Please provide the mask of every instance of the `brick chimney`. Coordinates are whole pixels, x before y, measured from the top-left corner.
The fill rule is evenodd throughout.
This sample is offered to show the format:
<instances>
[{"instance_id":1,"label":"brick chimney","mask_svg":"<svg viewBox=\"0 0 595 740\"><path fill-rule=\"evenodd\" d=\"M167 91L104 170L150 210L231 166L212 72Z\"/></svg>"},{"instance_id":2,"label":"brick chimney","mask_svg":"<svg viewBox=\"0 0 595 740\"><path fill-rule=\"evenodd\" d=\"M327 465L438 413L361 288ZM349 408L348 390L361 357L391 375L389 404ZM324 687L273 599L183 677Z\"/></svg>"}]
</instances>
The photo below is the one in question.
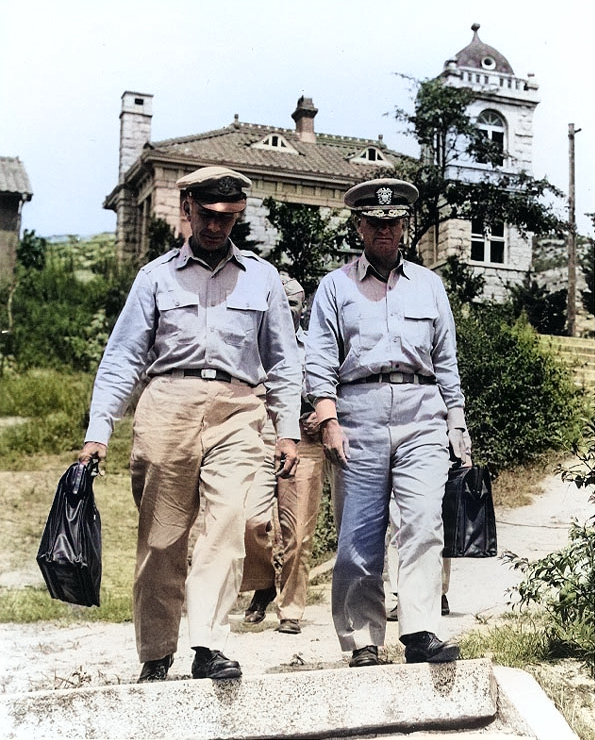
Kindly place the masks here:
<instances>
[{"instance_id":1,"label":"brick chimney","mask_svg":"<svg viewBox=\"0 0 595 740\"><path fill-rule=\"evenodd\" d=\"M312 98L305 98L303 95L297 102L296 110L292 113L292 117L296 123L296 131L300 141L310 143L316 143L316 135L314 131L314 118L319 110L313 104Z\"/></svg>"},{"instance_id":2,"label":"brick chimney","mask_svg":"<svg viewBox=\"0 0 595 740\"><path fill-rule=\"evenodd\" d=\"M119 181L122 184L126 172L140 155L144 146L151 138L152 100L154 95L125 91L122 96L122 105L120 117Z\"/></svg>"}]
</instances>

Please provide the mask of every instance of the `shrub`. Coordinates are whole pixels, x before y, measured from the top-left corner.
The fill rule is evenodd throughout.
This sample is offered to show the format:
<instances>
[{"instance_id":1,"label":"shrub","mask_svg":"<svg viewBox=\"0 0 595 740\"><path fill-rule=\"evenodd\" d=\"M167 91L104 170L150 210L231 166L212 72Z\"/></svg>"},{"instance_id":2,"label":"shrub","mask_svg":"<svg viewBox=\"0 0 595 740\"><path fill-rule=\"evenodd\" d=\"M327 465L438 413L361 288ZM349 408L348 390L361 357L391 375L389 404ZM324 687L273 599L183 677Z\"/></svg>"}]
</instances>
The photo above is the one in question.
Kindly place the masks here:
<instances>
[{"instance_id":1,"label":"shrub","mask_svg":"<svg viewBox=\"0 0 595 740\"><path fill-rule=\"evenodd\" d=\"M474 460L489 465L493 471L535 461L547 451L565 448L578 435L580 415L583 407L583 393L575 387L568 368L548 350L540 346L538 336L523 317L511 322L507 307L492 305L475 305L470 308L457 310L458 356L462 387L466 397L466 414L472 440Z\"/></svg>"},{"instance_id":2,"label":"shrub","mask_svg":"<svg viewBox=\"0 0 595 740\"><path fill-rule=\"evenodd\" d=\"M66 366L70 369L92 371L96 368L110 331L122 307L133 278L131 265L119 265L116 258L114 239L104 235L84 242L72 237L66 242L46 245L43 264L37 262L32 267L28 262L18 263L14 284L4 303L4 310L1 316L2 328L9 331L3 335L3 355L9 357L12 365L20 369L37 367L58 368Z\"/></svg>"},{"instance_id":3,"label":"shrub","mask_svg":"<svg viewBox=\"0 0 595 740\"><path fill-rule=\"evenodd\" d=\"M584 660L594 678L595 676L595 515L586 525L572 524L569 533L569 544L563 549L531 562L512 553L505 553L505 560L524 573L524 580L514 588L519 594L521 607L536 604L544 608L546 616L546 632L552 644L557 645L561 654L568 653ZM559 469L564 480L573 480L578 488L595 488L593 473L595 466L595 424L589 423L585 429L585 446L575 445L582 466L569 469Z\"/></svg>"}]
</instances>

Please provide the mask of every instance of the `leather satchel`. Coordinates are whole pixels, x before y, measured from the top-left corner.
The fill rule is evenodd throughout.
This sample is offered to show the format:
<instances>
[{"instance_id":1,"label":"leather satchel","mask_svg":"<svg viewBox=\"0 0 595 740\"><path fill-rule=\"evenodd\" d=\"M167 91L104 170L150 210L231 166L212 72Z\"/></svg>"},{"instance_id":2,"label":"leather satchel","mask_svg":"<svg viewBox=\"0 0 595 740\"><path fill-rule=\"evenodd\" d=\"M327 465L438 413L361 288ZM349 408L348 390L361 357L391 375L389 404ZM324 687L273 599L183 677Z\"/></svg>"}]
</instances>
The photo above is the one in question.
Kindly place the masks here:
<instances>
[{"instance_id":1,"label":"leather satchel","mask_svg":"<svg viewBox=\"0 0 595 740\"><path fill-rule=\"evenodd\" d=\"M100 516L95 504L92 484L93 478L97 473L97 464L92 462L87 466L77 463L70 466L60 479L49 515L44 529L36 558L51 597L66 602L85 606L100 605L100 589L102 572L101 527Z\"/></svg>"},{"instance_id":2,"label":"leather satchel","mask_svg":"<svg viewBox=\"0 0 595 740\"><path fill-rule=\"evenodd\" d=\"M443 500L442 513L444 528L444 544L443 557L449 558L470 557L478 558L485 557L493 557L497 555L497 545L496 526L490 475L487 467L474 465L470 467L459 467L450 470Z\"/></svg>"}]
</instances>

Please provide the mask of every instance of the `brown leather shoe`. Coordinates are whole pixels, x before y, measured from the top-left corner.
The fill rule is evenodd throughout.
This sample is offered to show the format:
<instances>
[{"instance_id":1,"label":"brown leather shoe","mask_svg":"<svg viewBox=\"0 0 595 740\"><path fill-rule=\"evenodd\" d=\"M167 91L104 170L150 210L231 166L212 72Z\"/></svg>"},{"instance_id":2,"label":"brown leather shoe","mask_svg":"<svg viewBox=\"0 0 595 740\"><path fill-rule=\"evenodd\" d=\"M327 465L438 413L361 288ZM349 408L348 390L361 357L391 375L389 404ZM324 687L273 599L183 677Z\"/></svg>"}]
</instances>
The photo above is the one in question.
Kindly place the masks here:
<instances>
[{"instance_id":1,"label":"brown leather shoe","mask_svg":"<svg viewBox=\"0 0 595 740\"><path fill-rule=\"evenodd\" d=\"M301 634L301 629L299 620L295 619L281 619L278 629L278 632L289 634Z\"/></svg>"},{"instance_id":2,"label":"brown leather shoe","mask_svg":"<svg viewBox=\"0 0 595 740\"><path fill-rule=\"evenodd\" d=\"M169 669L173 663L173 655L168 655L161 659L145 662L140 675L136 683L163 681L167 678L167 674Z\"/></svg>"},{"instance_id":3,"label":"brown leather shoe","mask_svg":"<svg viewBox=\"0 0 595 740\"><path fill-rule=\"evenodd\" d=\"M349 663L349 667L359 667L379 665L378 650L378 646L370 645L353 651L351 660Z\"/></svg>"},{"instance_id":4,"label":"brown leather shoe","mask_svg":"<svg viewBox=\"0 0 595 740\"><path fill-rule=\"evenodd\" d=\"M265 619L267 606L276 598L276 589L274 585L266 589L255 590L252 600L245 613L244 623L253 624L257 624L261 622Z\"/></svg>"}]
</instances>

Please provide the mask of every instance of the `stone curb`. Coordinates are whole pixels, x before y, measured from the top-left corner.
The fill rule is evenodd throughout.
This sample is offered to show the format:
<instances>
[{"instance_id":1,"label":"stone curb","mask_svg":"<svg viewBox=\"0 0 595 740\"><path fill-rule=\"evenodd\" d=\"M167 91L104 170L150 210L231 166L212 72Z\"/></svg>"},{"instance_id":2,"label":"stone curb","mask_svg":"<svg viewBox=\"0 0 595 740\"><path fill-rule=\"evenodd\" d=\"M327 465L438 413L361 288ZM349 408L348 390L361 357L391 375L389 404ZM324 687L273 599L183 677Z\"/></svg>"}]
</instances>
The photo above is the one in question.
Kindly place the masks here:
<instances>
[{"instance_id":1,"label":"stone curb","mask_svg":"<svg viewBox=\"0 0 595 740\"><path fill-rule=\"evenodd\" d=\"M457 730L488 725L497 713L497 687L490 661L482 659L438 665L388 665L372 668L320 670L246 677L228 681L167 681L162 683L126 685L0 696L0 726L5 740L55 740L60 737L69 739L150 740L167 737L177 740L252 740L269 738L317 738L428 730Z\"/></svg>"}]
</instances>

